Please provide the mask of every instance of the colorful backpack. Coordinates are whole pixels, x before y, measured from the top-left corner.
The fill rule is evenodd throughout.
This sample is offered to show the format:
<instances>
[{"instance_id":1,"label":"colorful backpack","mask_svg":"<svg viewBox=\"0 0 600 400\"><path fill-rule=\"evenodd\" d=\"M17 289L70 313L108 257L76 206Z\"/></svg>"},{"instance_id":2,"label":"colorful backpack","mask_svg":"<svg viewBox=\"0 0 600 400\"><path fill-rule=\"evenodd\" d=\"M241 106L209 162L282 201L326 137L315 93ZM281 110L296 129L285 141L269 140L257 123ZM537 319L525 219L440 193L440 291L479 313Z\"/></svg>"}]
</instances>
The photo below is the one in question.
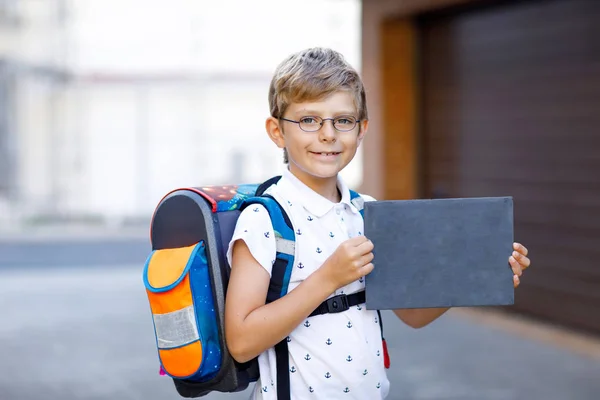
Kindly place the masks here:
<instances>
[{"instance_id":1,"label":"colorful backpack","mask_svg":"<svg viewBox=\"0 0 600 400\"><path fill-rule=\"evenodd\" d=\"M237 219L244 208L253 204L262 204L269 212L276 238L277 253L266 302L272 302L286 294L295 256L295 240L294 229L289 218L278 202L264 192L281 178L274 177L260 185L253 184L179 189L169 192L159 203L152 218L150 235L152 250L144 266L143 279L151 310L161 372L171 377L180 396L188 398L201 397L213 391L235 392L244 390L259 377L257 358L245 363L239 363L232 358L227 349L224 331L225 297L230 268L226 259L226 253ZM278 372L277 377L278 398L282 400L290 398L287 339L275 345ZM352 306L364 303L366 295L363 291L355 294L335 296L323 302L310 316L344 311ZM362 197L351 191L352 201L362 212ZM384 336L384 363L389 366Z\"/></svg>"}]
</instances>

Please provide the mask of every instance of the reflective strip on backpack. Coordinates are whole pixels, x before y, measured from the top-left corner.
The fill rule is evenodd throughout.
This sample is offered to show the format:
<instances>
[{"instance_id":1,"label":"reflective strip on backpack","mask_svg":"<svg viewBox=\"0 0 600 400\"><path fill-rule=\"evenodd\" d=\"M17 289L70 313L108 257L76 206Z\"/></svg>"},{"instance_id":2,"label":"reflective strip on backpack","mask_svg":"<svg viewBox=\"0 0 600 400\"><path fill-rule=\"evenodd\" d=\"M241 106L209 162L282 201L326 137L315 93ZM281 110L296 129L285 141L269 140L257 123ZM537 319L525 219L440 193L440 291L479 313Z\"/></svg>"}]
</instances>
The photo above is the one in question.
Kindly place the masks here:
<instances>
[{"instance_id":1,"label":"reflective strip on backpack","mask_svg":"<svg viewBox=\"0 0 600 400\"><path fill-rule=\"evenodd\" d=\"M196 319L193 306L190 306L174 312L162 314L154 314L153 317L157 340L157 345L159 349L168 349L182 346L198 340L199 336Z\"/></svg>"},{"instance_id":2,"label":"reflective strip on backpack","mask_svg":"<svg viewBox=\"0 0 600 400\"><path fill-rule=\"evenodd\" d=\"M295 242L291 240L288 240L278 236L276 236L276 251L280 253L287 254L293 256L295 255Z\"/></svg>"},{"instance_id":3,"label":"reflective strip on backpack","mask_svg":"<svg viewBox=\"0 0 600 400\"><path fill-rule=\"evenodd\" d=\"M364 209L364 200L363 198L359 196L351 200L351 203L356 207L358 211L360 211Z\"/></svg>"}]
</instances>

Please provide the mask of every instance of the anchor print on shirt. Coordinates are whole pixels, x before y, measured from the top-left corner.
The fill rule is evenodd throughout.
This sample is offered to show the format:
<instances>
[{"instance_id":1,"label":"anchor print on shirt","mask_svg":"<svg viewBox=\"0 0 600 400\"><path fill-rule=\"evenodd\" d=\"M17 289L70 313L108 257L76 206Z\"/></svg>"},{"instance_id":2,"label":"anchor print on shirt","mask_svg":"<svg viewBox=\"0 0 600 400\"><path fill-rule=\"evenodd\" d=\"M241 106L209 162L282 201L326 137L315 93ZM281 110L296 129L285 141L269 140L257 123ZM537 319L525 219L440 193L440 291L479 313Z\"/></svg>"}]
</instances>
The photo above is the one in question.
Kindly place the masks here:
<instances>
[{"instance_id":1,"label":"anchor print on shirt","mask_svg":"<svg viewBox=\"0 0 600 400\"><path fill-rule=\"evenodd\" d=\"M328 372L324 375L325 377L326 378L328 379L332 377L331 376L330 372Z\"/></svg>"},{"instance_id":2,"label":"anchor print on shirt","mask_svg":"<svg viewBox=\"0 0 600 400\"><path fill-rule=\"evenodd\" d=\"M307 319L307 321L305 321L304 326L308 328L309 326L310 328L310 323Z\"/></svg>"},{"instance_id":3,"label":"anchor print on shirt","mask_svg":"<svg viewBox=\"0 0 600 400\"><path fill-rule=\"evenodd\" d=\"M257 207L252 210L255 212L259 212L259 208Z\"/></svg>"},{"instance_id":4,"label":"anchor print on shirt","mask_svg":"<svg viewBox=\"0 0 600 400\"><path fill-rule=\"evenodd\" d=\"M291 374L292 373L295 373L297 371L295 367L296 366L292 366L290 369Z\"/></svg>"},{"instance_id":5,"label":"anchor print on shirt","mask_svg":"<svg viewBox=\"0 0 600 400\"><path fill-rule=\"evenodd\" d=\"M302 233L300 229L297 229L296 234L298 235L302 235Z\"/></svg>"},{"instance_id":6,"label":"anchor print on shirt","mask_svg":"<svg viewBox=\"0 0 600 400\"><path fill-rule=\"evenodd\" d=\"M329 337L325 343L328 345L331 345L333 343Z\"/></svg>"},{"instance_id":7,"label":"anchor print on shirt","mask_svg":"<svg viewBox=\"0 0 600 400\"><path fill-rule=\"evenodd\" d=\"M329 236L330 238L334 238L335 236L332 231L331 233L330 231Z\"/></svg>"},{"instance_id":8,"label":"anchor print on shirt","mask_svg":"<svg viewBox=\"0 0 600 400\"><path fill-rule=\"evenodd\" d=\"M380 352L378 349L376 355L379 356L380 356Z\"/></svg>"},{"instance_id":9,"label":"anchor print on shirt","mask_svg":"<svg viewBox=\"0 0 600 400\"><path fill-rule=\"evenodd\" d=\"M267 386L263 386L262 388L263 392L265 392L266 394L267 390Z\"/></svg>"},{"instance_id":10,"label":"anchor print on shirt","mask_svg":"<svg viewBox=\"0 0 600 400\"><path fill-rule=\"evenodd\" d=\"M311 386L310 385L308 389L310 393L313 393L314 391L313 387Z\"/></svg>"},{"instance_id":11,"label":"anchor print on shirt","mask_svg":"<svg viewBox=\"0 0 600 400\"><path fill-rule=\"evenodd\" d=\"M322 250L318 247L316 250L316 251L318 254L322 253Z\"/></svg>"},{"instance_id":12,"label":"anchor print on shirt","mask_svg":"<svg viewBox=\"0 0 600 400\"><path fill-rule=\"evenodd\" d=\"M270 232L265 232L264 235L267 239L268 238L270 237Z\"/></svg>"},{"instance_id":13,"label":"anchor print on shirt","mask_svg":"<svg viewBox=\"0 0 600 400\"><path fill-rule=\"evenodd\" d=\"M378 390L381 386L381 385L379 382L376 387L377 387Z\"/></svg>"},{"instance_id":14,"label":"anchor print on shirt","mask_svg":"<svg viewBox=\"0 0 600 400\"><path fill-rule=\"evenodd\" d=\"M351 356L349 355L346 359L347 362L351 362L353 360Z\"/></svg>"},{"instance_id":15,"label":"anchor print on shirt","mask_svg":"<svg viewBox=\"0 0 600 400\"><path fill-rule=\"evenodd\" d=\"M368 374L368 370L366 368L363 372L363 376L366 376Z\"/></svg>"},{"instance_id":16,"label":"anchor print on shirt","mask_svg":"<svg viewBox=\"0 0 600 400\"><path fill-rule=\"evenodd\" d=\"M351 322L349 321L346 326L349 328L353 328L351 327L353 326Z\"/></svg>"},{"instance_id":17,"label":"anchor print on shirt","mask_svg":"<svg viewBox=\"0 0 600 400\"><path fill-rule=\"evenodd\" d=\"M288 200L287 202L289 206L292 206L292 203Z\"/></svg>"},{"instance_id":18,"label":"anchor print on shirt","mask_svg":"<svg viewBox=\"0 0 600 400\"><path fill-rule=\"evenodd\" d=\"M291 337L288 336L287 338L287 342L290 343L292 341Z\"/></svg>"},{"instance_id":19,"label":"anchor print on shirt","mask_svg":"<svg viewBox=\"0 0 600 400\"><path fill-rule=\"evenodd\" d=\"M374 321L377 325L378 321L378 318L376 317L375 316Z\"/></svg>"},{"instance_id":20,"label":"anchor print on shirt","mask_svg":"<svg viewBox=\"0 0 600 400\"><path fill-rule=\"evenodd\" d=\"M303 263L300 262L297 266L299 269L303 269L304 267Z\"/></svg>"},{"instance_id":21,"label":"anchor print on shirt","mask_svg":"<svg viewBox=\"0 0 600 400\"><path fill-rule=\"evenodd\" d=\"M347 386L344 390L344 393L349 393L349 391L350 391L348 387Z\"/></svg>"},{"instance_id":22,"label":"anchor print on shirt","mask_svg":"<svg viewBox=\"0 0 600 400\"><path fill-rule=\"evenodd\" d=\"M357 310L359 311L363 310L362 309L361 305L357 305Z\"/></svg>"},{"instance_id":23,"label":"anchor print on shirt","mask_svg":"<svg viewBox=\"0 0 600 400\"><path fill-rule=\"evenodd\" d=\"M311 356L308 354L307 353L304 357L304 359L308 361L311 360Z\"/></svg>"},{"instance_id":24,"label":"anchor print on shirt","mask_svg":"<svg viewBox=\"0 0 600 400\"><path fill-rule=\"evenodd\" d=\"M313 218L310 216L308 216L307 219L309 221L313 221Z\"/></svg>"}]
</instances>

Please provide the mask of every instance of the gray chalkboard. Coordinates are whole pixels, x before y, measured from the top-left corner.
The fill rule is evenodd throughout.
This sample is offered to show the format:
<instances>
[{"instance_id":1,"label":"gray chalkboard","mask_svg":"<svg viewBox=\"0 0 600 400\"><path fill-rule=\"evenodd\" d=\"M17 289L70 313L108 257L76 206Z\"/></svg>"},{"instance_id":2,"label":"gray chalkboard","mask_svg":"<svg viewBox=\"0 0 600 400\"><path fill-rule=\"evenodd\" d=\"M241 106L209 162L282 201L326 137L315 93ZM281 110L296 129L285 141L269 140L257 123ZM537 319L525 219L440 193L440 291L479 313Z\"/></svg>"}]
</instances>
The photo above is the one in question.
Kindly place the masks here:
<instances>
[{"instance_id":1,"label":"gray chalkboard","mask_svg":"<svg viewBox=\"0 0 600 400\"><path fill-rule=\"evenodd\" d=\"M490 197L486 198L472 198L365 202L365 234L374 244L374 269L366 278L366 306L370 309L423 308L440 307L512 305L514 301L513 274L508 263L513 241L513 201L511 197Z\"/></svg>"}]
</instances>

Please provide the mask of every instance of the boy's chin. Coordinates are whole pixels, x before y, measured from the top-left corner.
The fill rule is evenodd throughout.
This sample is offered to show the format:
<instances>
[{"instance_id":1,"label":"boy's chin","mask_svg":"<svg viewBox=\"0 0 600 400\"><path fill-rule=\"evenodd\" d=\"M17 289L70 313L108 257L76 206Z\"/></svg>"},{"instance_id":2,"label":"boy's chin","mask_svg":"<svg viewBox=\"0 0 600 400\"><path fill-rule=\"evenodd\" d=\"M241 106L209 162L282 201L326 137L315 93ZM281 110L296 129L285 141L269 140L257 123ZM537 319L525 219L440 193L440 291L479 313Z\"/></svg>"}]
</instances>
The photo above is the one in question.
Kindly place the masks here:
<instances>
[{"instance_id":1,"label":"boy's chin","mask_svg":"<svg viewBox=\"0 0 600 400\"><path fill-rule=\"evenodd\" d=\"M321 167L307 166L303 166L295 165L296 169L303 175L312 179L316 179L320 180L336 178L340 171L341 170L333 166L329 166L325 168Z\"/></svg>"},{"instance_id":2,"label":"boy's chin","mask_svg":"<svg viewBox=\"0 0 600 400\"><path fill-rule=\"evenodd\" d=\"M338 173L342 170L340 169L332 167L328 168L316 168L304 171L306 172L314 178L321 179L328 179L337 178Z\"/></svg>"},{"instance_id":3,"label":"boy's chin","mask_svg":"<svg viewBox=\"0 0 600 400\"><path fill-rule=\"evenodd\" d=\"M310 162L313 160L304 160L305 162L300 163L290 160L290 165L293 173L295 169L296 172L311 178L316 179L326 179L337 178L338 173L346 166L339 163L332 163Z\"/></svg>"}]
</instances>

